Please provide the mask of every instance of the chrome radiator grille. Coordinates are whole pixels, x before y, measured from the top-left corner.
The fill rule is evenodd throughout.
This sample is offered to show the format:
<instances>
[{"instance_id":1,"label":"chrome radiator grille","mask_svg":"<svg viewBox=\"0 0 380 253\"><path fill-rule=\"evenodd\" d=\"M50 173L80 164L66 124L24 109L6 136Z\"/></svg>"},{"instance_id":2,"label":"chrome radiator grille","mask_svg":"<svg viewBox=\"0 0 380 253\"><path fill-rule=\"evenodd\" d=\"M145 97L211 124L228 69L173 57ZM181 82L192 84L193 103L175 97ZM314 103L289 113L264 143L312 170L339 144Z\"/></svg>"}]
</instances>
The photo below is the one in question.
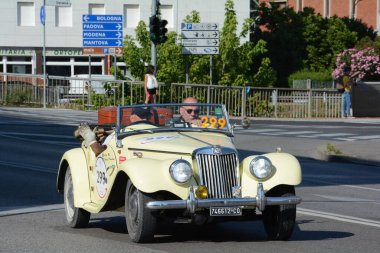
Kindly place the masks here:
<instances>
[{"instance_id":1,"label":"chrome radiator grille","mask_svg":"<svg viewBox=\"0 0 380 253\"><path fill-rule=\"evenodd\" d=\"M197 154L196 157L199 169L200 174L200 178L201 184L206 186L209 191L209 198L233 198L233 192L232 187L236 186L238 185L237 172L237 167L238 163L237 156L234 152L229 154L221 154L217 155L211 154Z\"/></svg>"}]
</instances>

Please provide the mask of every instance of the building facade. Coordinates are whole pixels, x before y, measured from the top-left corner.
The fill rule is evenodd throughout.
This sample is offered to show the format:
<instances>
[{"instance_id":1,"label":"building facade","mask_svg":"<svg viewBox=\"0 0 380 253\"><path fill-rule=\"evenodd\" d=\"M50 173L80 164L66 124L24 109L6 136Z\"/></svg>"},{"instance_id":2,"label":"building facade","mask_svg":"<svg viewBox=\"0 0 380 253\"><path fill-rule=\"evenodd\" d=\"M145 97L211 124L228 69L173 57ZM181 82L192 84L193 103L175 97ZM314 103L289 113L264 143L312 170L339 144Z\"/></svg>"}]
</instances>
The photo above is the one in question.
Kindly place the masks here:
<instances>
[{"instance_id":1,"label":"building facade","mask_svg":"<svg viewBox=\"0 0 380 253\"><path fill-rule=\"evenodd\" d=\"M152 0L70 0L71 7L46 6L45 10L46 52L46 68L49 75L71 76L89 73L89 56L83 54L82 16L86 14L104 14L123 15L123 35L134 35L134 31L139 21L143 20L148 26L151 13ZM43 73L43 59L42 55L43 41L43 26L40 21L40 11L44 0L0 0L0 23L2 27L0 31L0 73L16 73L39 74ZM194 0L190 1L178 0L160 0L161 6L161 17L169 22L167 26L169 31L175 31L180 34L182 21L194 10L200 12L201 22L209 22L223 24L225 11L224 7L225 1L217 0ZM91 56L91 72L95 74L108 74L112 60L109 55L99 55ZM245 18L249 18L250 10L250 0L235 0L235 9L240 29ZM118 67L125 68L123 62L118 62Z\"/></svg>"},{"instance_id":2,"label":"building facade","mask_svg":"<svg viewBox=\"0 0 380 253\"><path fill-rule=\"evenodd\" d=\"M71 76L89 73L89 56L83 53L83 25L82 16L86 14L110 14L123 15L123 35L134 35L134 30L141 19L148 25L151 14L152 0L70 0L71 7L46 6L45 10L46 52L46 68L49 75ZM42 54L43 38L43 26L40 21L40 11L44 0L0 0L0 22L1 26L0 33L0 73L16 73L39 74L43 73L43 59ZM342 17L346 16L358 18L376 30L380 29L380 0L234 0L239 32L245 19L251 16L251 11L258 2L291 7L300 12L305 7L312 7L324 17L330 17L336 15ZM161 16L168 21L167 28L180 34L182 21L194 10L200 12L201 22L209 22L223 24L225 12L224 8L225 0L194 0L190 1L180 0L160 0L161 6ZM110 55L100 54L91 56L91 73L98 74L108 74L112 59ZM125 69L124 62L117 62L120 68Z\"/></svg>"},{"instance_id":3,"label":"building facade","mask_svg":"<svg viewBox=\"0 0 380 253\"><path fill-rule=\"evenodd\" d=\"M373 27L373 29L379 31L380 29L380 0L259 0L262 2L273 4L278 4L282 6L286 6L292 8L296 11L302 11L303 8L307 7L311 7L315 9L316 13L320 14L324 17L331 17L335 15L341 17L347 17L359 19L368 25Z\"/></svg>"}]
</instances>

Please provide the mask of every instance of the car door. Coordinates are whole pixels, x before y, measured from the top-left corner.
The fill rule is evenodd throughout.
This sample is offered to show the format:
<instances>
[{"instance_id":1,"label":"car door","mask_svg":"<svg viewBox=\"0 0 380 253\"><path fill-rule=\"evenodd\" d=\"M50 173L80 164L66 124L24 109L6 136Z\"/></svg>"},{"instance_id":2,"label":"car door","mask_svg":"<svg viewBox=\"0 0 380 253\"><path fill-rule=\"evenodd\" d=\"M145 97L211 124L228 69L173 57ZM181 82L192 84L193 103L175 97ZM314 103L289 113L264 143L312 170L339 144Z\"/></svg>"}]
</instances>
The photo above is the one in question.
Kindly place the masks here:
<instances>
[{"instance_id":1,"label":"car door","mask_svg":"<svg viewBox=\"0 0 380 253\"><path fill-rule=\"evenodd\" d=\"M109 196L111 188L111 184L114 182L116 174L116 157L112 147L108 146L107 145L107 149L100 154L99 156L95 156L94 151L90 156L90 160L89 164L90 168L90 172L89 176L90 178L91 194L91 201L99 206L103 206L106 202Z\"/></svg>"}]
</instances>

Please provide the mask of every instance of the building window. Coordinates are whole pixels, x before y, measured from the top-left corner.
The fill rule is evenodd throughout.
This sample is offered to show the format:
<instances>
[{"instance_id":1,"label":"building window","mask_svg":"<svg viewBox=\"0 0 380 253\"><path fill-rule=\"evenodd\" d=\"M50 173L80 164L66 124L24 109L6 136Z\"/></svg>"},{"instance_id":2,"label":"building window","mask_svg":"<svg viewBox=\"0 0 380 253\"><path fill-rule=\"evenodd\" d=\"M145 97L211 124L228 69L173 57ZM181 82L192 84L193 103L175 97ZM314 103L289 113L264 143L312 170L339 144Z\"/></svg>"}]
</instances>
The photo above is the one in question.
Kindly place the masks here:
<instances>
[{"instance_id":1,"label":"building window","mask_svg":"<svg viewBox=\"0 0 380 253\"><path fill-rule=\"evenodd\" d=\"M34 3L32 2L18 2L17 5L17 14L18 26L35 26L35 12Z\"/></svg>"},{"instance_id":2,"label":"building window","mask_svg":"<svg viewBox=\"0 0 380 253\"><path fill-rule=\"evenodd\" d=\"M297 0L297 11L299 12L303 11L303 0Z\"/></svg>"},{"instance_id":3,"label":"building window","mask_svg":"<svg viewBox=\"0 0 380 253\"><path fill-rule=\"evenodd\" d=\"M58 7L57 5L56 10L56 26L59 27L72 27L72 8L70 7Z\"/></svg>"},{"instance_id":4,"label":"building window","mask_svg":"<svg viewBox=\"0 0 380 253\"><path fill-rule=\"evenodd\" d=\"M161 5L160 7L161 15L161 19L164 19L168 21L167 28L174 28L174 23L173 6L171 5Z\"/></svg>"},{"instance_id":5,"label":"building window","mask_svg":"<svg viewBox=\"0 0 380 253\"><path fill-rule=\"evenodd\" d=\"M104 15L105 13L105 8L104 4L89 4L89 14L94 15Z\"/></svg>"},{"instance_id":6,"label":"building window","mask_svg":"<svg viewBox=\"0 0 380 253\"><path fill-rule=\"evenodd\" d=\"M280 9L283 8L287 7L287 0L271 0L270 3L271 6L278 6Z\"/></svg>"},{"instance_id":7,"label":"building window","mask_svg":"<svg viewBox=\"0 0 380 253\"><path fill-rule=\"evenodd\" d=\"M139 5L126 4L128 5L124 5L124 27L127 28L136 28L140 20L140 10Z\"/></svg>"}]
</instances>

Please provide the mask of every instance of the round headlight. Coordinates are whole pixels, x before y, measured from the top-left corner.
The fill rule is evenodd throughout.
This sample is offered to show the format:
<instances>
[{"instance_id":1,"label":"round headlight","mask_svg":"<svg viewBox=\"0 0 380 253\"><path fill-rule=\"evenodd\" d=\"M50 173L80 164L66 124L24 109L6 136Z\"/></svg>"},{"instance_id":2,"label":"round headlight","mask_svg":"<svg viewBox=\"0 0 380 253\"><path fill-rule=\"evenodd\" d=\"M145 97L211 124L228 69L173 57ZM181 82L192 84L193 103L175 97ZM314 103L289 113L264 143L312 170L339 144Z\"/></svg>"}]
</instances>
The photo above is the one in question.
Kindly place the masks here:
<instances>
[{"instance_id":1,"label":"round headlight","mask_svg":"<svg viewBox=\"0 0 380 253\"><path fill-rule=\"evenodd\" d=\"M267 158L263 156L257 156L259 157L255 157L250 163L249 167L251 174L255 177L259 179L265 179L271 176L273 171L273 167L271 161Z\"/></svg>"},{"instance_id":2,"label":"round headlight","mask_svg":"<svg viewBox=\"0 0 380 253\"><path fill-rule=\"evenodd\" d=\"M170 174L174 181L175 181L178 183L183 183L187 181L191 178L192 174L192 170L191 166L187 161L183 160L178 160L174 162L173 162L170 167Z\"/></svg>"}]
</instances>

